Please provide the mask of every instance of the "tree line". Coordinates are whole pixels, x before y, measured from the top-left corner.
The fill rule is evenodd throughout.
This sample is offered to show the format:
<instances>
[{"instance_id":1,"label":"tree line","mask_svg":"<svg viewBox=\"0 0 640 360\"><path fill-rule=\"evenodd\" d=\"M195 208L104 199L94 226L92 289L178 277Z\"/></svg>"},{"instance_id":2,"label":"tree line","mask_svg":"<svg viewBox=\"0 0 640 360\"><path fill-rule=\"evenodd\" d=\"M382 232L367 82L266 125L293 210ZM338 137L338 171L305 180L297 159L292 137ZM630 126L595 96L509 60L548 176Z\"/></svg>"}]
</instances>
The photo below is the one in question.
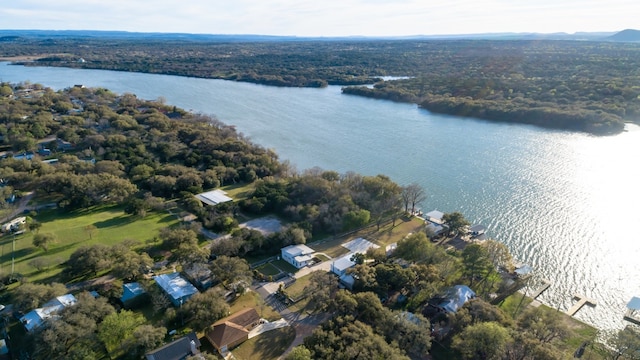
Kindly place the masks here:
<instances>
[{"instance_id":1,"label":"tree line","mask_svg":"<svg viewBox=\"0 0 640 360\"><path fill-rule=\"evenodd\" d=\"M622 132L623 121L637 121L640 111L638 61L638 44L580 41L473 40L403 40L256 42L177 42L173 40L57 37L53 42L26 36L2 43L4 56L51 54L67 54L44 57L34 62L22 63L28 66L58 66L158 73L251 82L275 86L318 87L343 84L345 93L419 104L427 110L461 116L470 116L499 121L516 122L602 134ZM410 78L390 81L380 81L383 75L406 76ZM372 89L349 86L377 83Z\"/></svg>"}]
</instances>

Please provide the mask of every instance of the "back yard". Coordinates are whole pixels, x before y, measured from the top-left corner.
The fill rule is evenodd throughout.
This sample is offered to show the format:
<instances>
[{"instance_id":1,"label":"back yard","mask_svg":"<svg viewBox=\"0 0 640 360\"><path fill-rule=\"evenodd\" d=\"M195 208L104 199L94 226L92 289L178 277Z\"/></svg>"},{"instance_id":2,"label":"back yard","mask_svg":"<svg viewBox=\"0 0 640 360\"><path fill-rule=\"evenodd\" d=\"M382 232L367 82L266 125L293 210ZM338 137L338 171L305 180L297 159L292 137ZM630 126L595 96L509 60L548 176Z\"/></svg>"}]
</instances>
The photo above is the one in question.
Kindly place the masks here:
<instances>
[{"instance_id":1,"label":"back yard","mask_svg":"<svg viewBox=\"0 0 640 360\"><path fill-rule=\"evenodd\" d=\"M34 218L43 225L37 232L41 234L53 234L56 239L54 243L50 245L47 251L34 247L32 243L35 232L26 232L20 235L5 235L0 238L0 272L4 275L10 274L12 270L12 258L14 263L14 272L26 276L32 281L50 278L60 273L62 269L59 265L66 261L73 252L81 246L97 244L113 245L126 240L135 240L142 243L152 240L158 233L160 229L174 225L179 220L165 212L150 213L143 218L137 216L125 214L122 207L109 207L93 208L66 213L55 209L41 212ZM34 259L38 259L42 271L38 271L34 265ZM15 245L15 251L12 250Z\"/></svg>"}]
</instances>

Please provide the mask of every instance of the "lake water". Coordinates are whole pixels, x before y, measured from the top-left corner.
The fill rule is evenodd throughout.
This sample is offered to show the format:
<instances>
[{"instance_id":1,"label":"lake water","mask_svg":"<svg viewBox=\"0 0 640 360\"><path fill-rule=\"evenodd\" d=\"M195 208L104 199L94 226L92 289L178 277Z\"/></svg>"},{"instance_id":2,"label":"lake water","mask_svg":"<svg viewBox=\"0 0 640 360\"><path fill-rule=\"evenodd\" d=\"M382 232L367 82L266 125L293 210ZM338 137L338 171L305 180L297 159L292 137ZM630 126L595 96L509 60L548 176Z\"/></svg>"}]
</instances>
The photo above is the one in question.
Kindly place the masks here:
<instances>
[{"instance_id":1,"label":"lake water","mask_svg":"<svg viewBox=\"0 0 640 360\"><path fill-rule=\"evenodd\" d=\"M640 278L637 266L640 252L635 225L640 224L640 167L633 165L640 150L640 128L631 124L624 133L609 137L596 137L585 134L431 114L410 104L401 104L341 94L339 86L320 89L281 88L226 81L109 71L54 68L28 68L0 63L0 80L14 82L28 81L59 89L78 84L93 87L104 87L118 93L130 92L147 99L165 98L167 102L188 110L215 115L227 124L232 124L258 144L275 149L282 159L290 160L300 170L316 166L341 172L353 171L367 175L386 174L399 184L420 183L430 195L421 208L425 211L436 209L446 212L460 211L472 222L487 225L491 237L506 244L518 260L532 265L539 276L552 282L551 288L539 300L562 311L570 308L575 293L597 300L597 307L585 307L575 316L601 329L621 329L627 301L633 296L640 296Z\"/></svg>"}]
</instances>

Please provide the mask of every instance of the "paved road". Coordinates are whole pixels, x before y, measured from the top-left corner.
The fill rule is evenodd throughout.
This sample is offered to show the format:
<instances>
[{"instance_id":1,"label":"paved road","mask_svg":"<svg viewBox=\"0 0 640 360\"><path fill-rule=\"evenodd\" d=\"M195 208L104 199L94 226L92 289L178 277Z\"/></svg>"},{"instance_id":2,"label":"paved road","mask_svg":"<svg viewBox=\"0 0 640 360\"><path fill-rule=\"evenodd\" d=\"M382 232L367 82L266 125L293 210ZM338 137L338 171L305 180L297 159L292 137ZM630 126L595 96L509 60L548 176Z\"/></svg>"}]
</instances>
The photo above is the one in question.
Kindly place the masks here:
<instances>
[{"instance_id":1,"label":"paved road","mask_svg":"<svg viewBox=\"0 0 640 360\"><path fill-rule=\"evenodd\" d=\"M4 223L14 218L18 215L24 213L24 212L27 208L29 202L34 195L35 194L33 191L26 194L26 195L21 198L18 204L8 215L1 219L0 218L0 223Z\"/></svg>"},{"instance_id":2,"label":"paved road","mask_svg":"<svg viewBox=\"0 0 640 360\"><path fill-rule=\"evenodd\" d=\"M86 289L90 287L107 283L112 282L116 279L113 275L109 274L103 276L85 281L70 284L66 285L67 289L71 292L74 292Z\"/></svg>"},{"instance_id":3,"label":"paved road","mask_svg":"<svg viewBox=\"0 0 640 360\"><path fill-rule=\"evenodd\" d=\"M271 283L265 283L251 287L264 299L265 303L275 309L296 331L296 337L293 342L280 358L284 358L294 347L303 343L304 338L312 334L313 330L319 325L329 319L331 315L324 313L311 315L307 313L293 312L289 308L276 298L274 294L278 289L281 282L275 282ZM330 271L331 261L326 261L311 267L307 267L297 272L294 276L297 278L304 276L314 271Z\"/></svg>"}]
</instances>

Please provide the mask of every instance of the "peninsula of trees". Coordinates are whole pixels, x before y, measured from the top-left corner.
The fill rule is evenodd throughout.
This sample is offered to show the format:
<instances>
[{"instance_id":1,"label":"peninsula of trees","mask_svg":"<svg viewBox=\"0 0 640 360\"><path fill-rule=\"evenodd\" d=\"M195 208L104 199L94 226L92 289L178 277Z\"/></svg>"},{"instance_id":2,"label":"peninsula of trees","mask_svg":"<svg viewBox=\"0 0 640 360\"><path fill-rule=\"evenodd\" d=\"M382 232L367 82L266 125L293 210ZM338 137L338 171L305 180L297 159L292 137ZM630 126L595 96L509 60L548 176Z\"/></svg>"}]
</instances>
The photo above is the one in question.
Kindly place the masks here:
<instances>
[{"instance_id":1,"label":"peninsula of trees","mask_svg":"<svg viewBox=\"0 0 640 360\"><path fill-rule=\"evenodd\" d=\"M587 132L595 134L614 134L623 130L625 121L640 122L640 44L585 41L465 40L434 40L288 41L238 42L203 40L199 41L145 38L74 37L58 35L50 38L30 37L26 34L3 39L0 55L7 57L40 55L39 60L20 64L35 66L58 66L168 74L251 82L275 86L320 87L331 85L345 85L344 93L418 104L432 112ZM407 76L409 78L381 82L383 76ZM373 88L359 86L375 83Z\"/></svg>"}]
</instances>

